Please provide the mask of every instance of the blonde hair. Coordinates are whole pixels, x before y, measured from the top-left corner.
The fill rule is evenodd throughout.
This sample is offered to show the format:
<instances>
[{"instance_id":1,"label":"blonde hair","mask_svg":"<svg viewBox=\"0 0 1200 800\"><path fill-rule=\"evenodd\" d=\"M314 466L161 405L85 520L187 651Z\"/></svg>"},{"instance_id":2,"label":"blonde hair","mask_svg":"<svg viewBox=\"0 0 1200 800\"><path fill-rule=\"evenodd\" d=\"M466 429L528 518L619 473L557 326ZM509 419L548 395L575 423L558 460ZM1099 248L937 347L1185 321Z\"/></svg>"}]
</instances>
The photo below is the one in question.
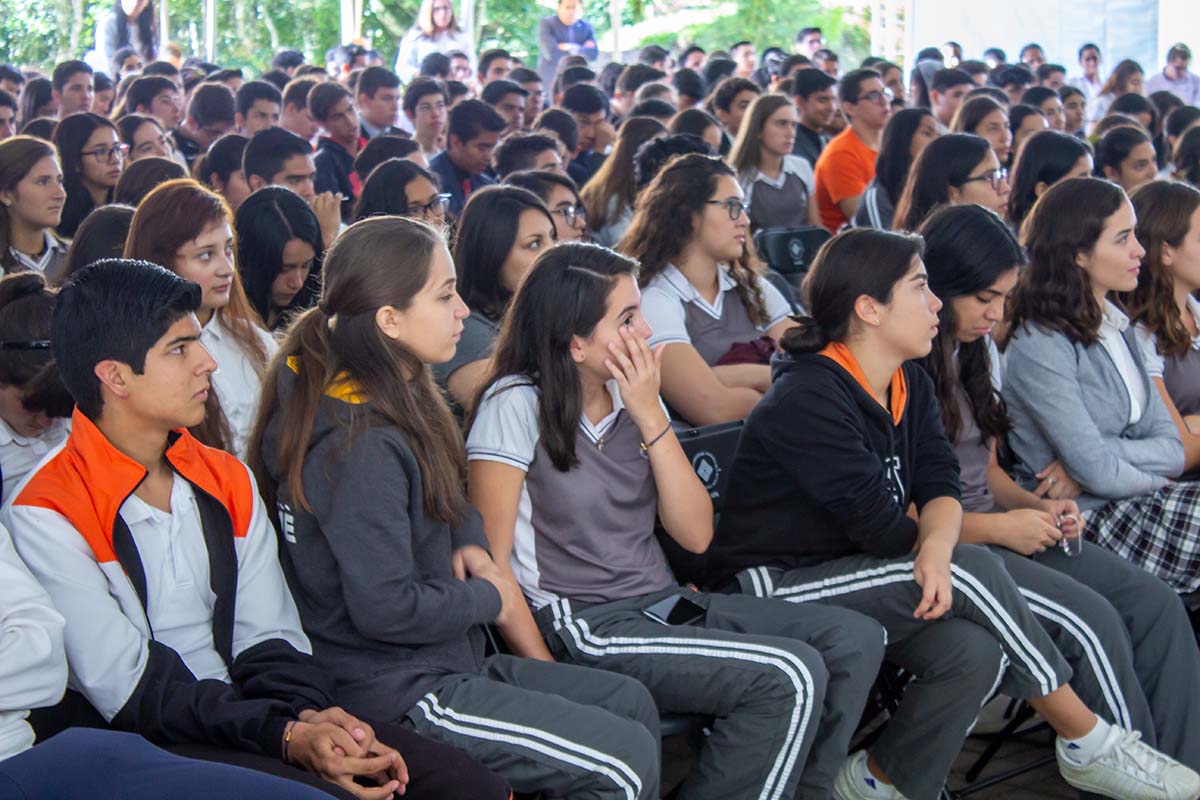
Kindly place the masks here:
<instances>
[{"instance_id":1,"label":"blonde hair","mask_svg":"<svg viewBox=\"0 0 1200 800\"><path fill-rule=\"evenodd\" d=\"M416 17L417 25L426 36L432 36L438 31L433 22L433 8L434 4L438 0L422 0L421 4ZM461 30L458 24L455 12L451 2L451 18L446 30L457 32Z\"/></svg>"}]
</instances>

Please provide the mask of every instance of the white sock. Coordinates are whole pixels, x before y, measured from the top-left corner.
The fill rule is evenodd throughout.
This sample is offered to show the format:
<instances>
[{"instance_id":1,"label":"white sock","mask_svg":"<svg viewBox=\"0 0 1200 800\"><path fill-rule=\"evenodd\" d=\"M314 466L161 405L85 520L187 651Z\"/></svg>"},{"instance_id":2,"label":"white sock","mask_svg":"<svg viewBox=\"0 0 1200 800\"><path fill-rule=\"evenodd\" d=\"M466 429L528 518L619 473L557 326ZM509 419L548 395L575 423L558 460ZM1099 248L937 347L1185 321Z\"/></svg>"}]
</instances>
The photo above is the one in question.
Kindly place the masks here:
<instances>
[{"instance_id":1,"label":"white sock","mask_svg":"<svg viewBox=\"0 0 1200 800\"><path fill-rule=\"evenodd\" d=\"M1067 756L1073 761L1082 765L1089 764L1097 757L1099 749L1105 741L1111 726L1105 721L1097 716L1095 725L1089 733L1077 739L1069 739L1063 738Z\"/></svg>"}]
</instances>

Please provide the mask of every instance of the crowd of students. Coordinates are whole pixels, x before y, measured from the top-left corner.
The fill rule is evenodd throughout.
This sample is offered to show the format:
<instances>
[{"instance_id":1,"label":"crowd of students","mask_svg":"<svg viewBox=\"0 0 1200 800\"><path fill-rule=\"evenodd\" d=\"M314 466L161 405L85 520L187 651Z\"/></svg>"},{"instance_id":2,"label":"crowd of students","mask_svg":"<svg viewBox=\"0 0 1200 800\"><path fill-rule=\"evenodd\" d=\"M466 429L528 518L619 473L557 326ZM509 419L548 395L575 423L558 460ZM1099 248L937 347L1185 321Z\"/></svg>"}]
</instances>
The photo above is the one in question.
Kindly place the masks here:
<instances>
[{"instance_id":1,"label":"crowd of students","mask_svg":"<svg viewBox=\"0 0 1200 800\"><path fill-rule=\"evenodd\" d=\"M1060 775L1080 791L1140 800L1200 798L1200 651L1181 597L1200 588L1200 189L1200 112L1183 44L1142 94L1142 68L1124 61L1102 82L1098 47L1081 47L1078 81L1030 44L1016 64L965 61L953 45L921 51L910 74L877 57L845 72L816 29L801 30L793 54L740 41L724 53L645 47L636 63L595 72L577 0L564 0L542 28L556 65L534 72L505 51L465 52L449 2L427 0L392 72L361 48L340 48L326 70L286 50L258 80L210 64L148 60L132 2L113 24L112 79L67 60L47 79L0 67L0 572L0 674L0 784L32 796L190 796L504 798L516 794L645 800L661 794L660 714L695 714L711 720L675 797L936 798L983 707L999 695L1027 702L1053 730ZM675 431L744 420L719 518ZM824 228L829 237L798 287L761 262L755 233ZM910 676L898 705L868 748L850 752L881 667Z\"/></svg>"}]
</instances>

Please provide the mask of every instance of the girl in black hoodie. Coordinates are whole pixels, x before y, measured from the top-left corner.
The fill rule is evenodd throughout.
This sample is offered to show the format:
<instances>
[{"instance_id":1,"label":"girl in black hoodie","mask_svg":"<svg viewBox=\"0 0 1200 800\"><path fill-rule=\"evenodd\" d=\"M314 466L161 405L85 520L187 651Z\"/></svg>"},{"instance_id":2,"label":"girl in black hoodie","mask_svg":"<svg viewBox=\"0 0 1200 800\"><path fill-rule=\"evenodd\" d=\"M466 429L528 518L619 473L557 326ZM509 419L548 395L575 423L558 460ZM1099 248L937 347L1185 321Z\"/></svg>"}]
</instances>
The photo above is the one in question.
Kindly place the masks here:
<instances>
[{"instance_id":1,"label":"girl in black hoodie","mask_svg":"<svg viewBox=\"0 0 1200 800\"><path fill-rule=\"evenodd\" d=\"M1056 748L1061 773L1072 786L1112 797L1192 797L1200 788L1195 773L1142 744L1136 735L1098 719L1066 684L1070 671L996 556L981 547L957 544L962 522L957 460L943 430L932 384L919 365L905 362L928 355L942 302L929 290L920 237L860 229L836 236L822 250L805 282L806 307L813 310L781 343L788 354L767 394L748 418L733 467L726 508L710 554L710 581L746 592L798 602L817 601L853 608L879 620L888 631L888 659L915 675L889 725L868 754L856 753L839 774L835 788L843 800L935 797L982 704L996 688L1028 701L1059 734Z\"/></svg>"}]
</instances>

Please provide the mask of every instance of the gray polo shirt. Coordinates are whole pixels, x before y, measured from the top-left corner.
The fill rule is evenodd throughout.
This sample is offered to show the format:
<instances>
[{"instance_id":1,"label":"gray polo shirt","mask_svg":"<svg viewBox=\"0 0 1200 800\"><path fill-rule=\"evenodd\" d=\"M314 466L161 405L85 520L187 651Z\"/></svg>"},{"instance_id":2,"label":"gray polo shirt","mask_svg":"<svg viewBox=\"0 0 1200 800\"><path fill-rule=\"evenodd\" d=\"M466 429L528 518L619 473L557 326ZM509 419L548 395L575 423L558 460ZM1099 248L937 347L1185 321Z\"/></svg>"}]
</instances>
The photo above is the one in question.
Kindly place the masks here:
<instances>
[{"instance_id":1,"label":"gray polo shirt","mask_svg":"<svg viewBox=\"0 0 1200 800\"><path fill-rule=\"evenodd\" d=\"M538 417L540 392L522 377L510 376L497 381L481 402L467 440L468 459L499 462L525 471L513 537L511 566L519 584L536 610L561 597L595 603L636 597L664 589L677 584L653 533L657 508L657 492L649 461L640 453L641 434L624 408L615 381L608 383L615 411L594 425L582 415L576 436L576 453L580 463L564 473L554 467L541 443Z\"/></svg>"}]
</instances>

